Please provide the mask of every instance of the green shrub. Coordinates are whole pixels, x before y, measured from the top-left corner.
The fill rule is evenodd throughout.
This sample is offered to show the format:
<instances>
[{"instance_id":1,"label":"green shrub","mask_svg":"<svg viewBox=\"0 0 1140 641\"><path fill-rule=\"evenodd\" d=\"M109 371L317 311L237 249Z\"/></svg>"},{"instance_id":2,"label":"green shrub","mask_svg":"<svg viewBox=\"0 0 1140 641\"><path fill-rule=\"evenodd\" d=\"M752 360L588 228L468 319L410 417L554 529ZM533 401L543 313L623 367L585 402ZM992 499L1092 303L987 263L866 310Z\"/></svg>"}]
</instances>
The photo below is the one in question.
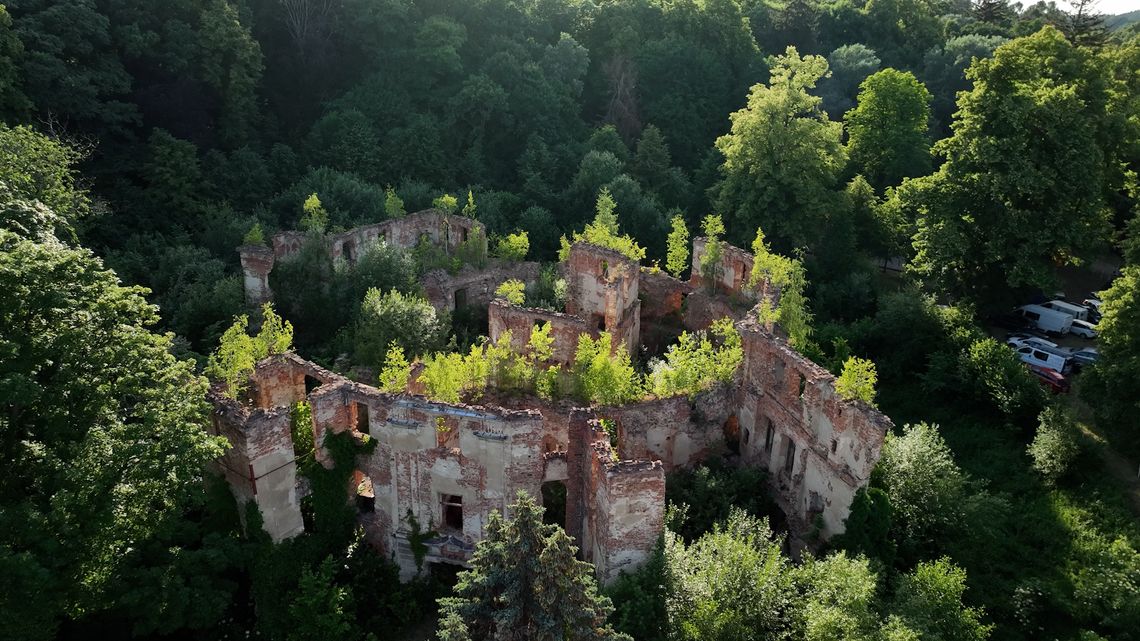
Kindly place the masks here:
<instances>
[{"instance_id":1,"label":"green shrub","mask_svg":"<svg viewBox=\"0 0 1140 641\"><path fill-rule=\"evenodd\" d=\"M680 394L694 395L718 382L726 382L731 380L743 358L742 340L731 319L726 318L713 322L709 332L682 333L677 343L669 347L664 359L653 362L647 383L653 393L662 397ZM718 346L709 337L709 333L716 337Z\"/></svg>"},{"instance_id":2,"label":"green shrub","mask_svg":"<svg viewBox=\"0 0 1140 641\"><path fill-rule=\"evenodd\" d=\"M501 259L515 261L520 261L525 260L530 248L528 232L524 231L514 233L503 236L497 239L494 252L495 256Z\"/></svg>"},{"instance_id":3,"label":"green shrub","mask_svg":"<svg viewBox=\"0 0 1140 641\"><path fill-rule=\"evenodd\" d=\"M238 317L230 328L223 334L218 347L209 358L206 373L213 379L222 381L225 385L224 395L236 399L248 386L248 380L257 362L270 355L287 351L292 347L293 333L292 324L278 316L269 302L262 306L263 321L259 332L255 337L248 334L249 317L245 315Z\"/></svg>"},{"instance_id":4,"label":"green shrub","mask_svg":"<svg viewBox=\"0 0 1140 641\"><path fill-rule=\"evenodd\" d=\"M875 390L877 375L875 364L869 360L853 357L849 357L844 363L842 372L836 380L835 389L838 394L845 399L850 400L857 399L874 406Z\"/></svg>"},{"instance_id":5,"label":"green shrub","mask_svg":"<svg viewBox=\"0 0 1140 641\"><path fill-rule=\"evenodd\" d=\"M1071 414L1060 406L1054 405L1041 412L1035 437L1026 450L1033 460L1033 468L1050 484L1055 484L1067 474L1072 464L1080 454L1080 446L1077 439L1078 429Z\"/></svg>"},{"instance_id":6,"label":"green shrub","mask_svg":"<svg viewBox=\"0 0 1140 641\"><path fill-rule=\"evenodd\" d=\"M496 296L503 298L512 305L520 306L524 304L526 299L525 292L525 284L521 281L517 279L509 279L498 286L495 291Z\"/></svg>"}]
</instances>

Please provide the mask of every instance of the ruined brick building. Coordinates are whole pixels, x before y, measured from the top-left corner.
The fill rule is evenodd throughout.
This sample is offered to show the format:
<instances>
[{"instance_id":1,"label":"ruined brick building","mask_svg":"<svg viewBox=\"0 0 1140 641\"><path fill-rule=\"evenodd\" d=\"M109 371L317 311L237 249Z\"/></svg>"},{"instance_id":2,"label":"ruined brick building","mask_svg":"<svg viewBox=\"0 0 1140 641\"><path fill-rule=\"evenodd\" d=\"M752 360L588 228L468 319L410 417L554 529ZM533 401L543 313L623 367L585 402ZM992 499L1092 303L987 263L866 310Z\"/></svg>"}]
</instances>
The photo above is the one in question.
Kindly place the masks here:
<instances>
[{"instance_id":1,"label":"ruined brick building","mask_svg":"<svg viewBox=\"0 0 1140 641\"><path fill-rule=\"evenodd\" d=\"M762 326L748 310L760 296L778 296L764 285L748 287L752 256L734 247L724 252L712 283L695 276L688 284L645 268L609 249L578 243L560 267L569 284L566 312L526 308L493 299L489 304L489 331L493 337L509 329L516 348L523 349L536 323L552 323L556 361L571 362L578 335L608 332L633 351L641 348L643 335L663 337L705 328L716 318L732 316L742 337L744 360L732 381L689 397L653 398L620 407L582 407L536 399L478 406L435 402L412 394L391 395L323 369L293 354L273 356L256 365L247 402L233 401L212 390L215 432L227 437L233 446L218 464L238 498L258 505L268 533L277 541L304 531L299 501L305 490L296 470L297 457L320 447L325 434L343 432L378 443L370 454L360 456L346 500L355 500L368 539L397 560L406 578L418 570L409 540L413 522L438 534L428 541L424 564L466 564L492 510L503 511L520 489L543 499L605 583L645 562L664 526L666 472L721 456L768 471L768 489L784 514L791 539L803 542L813 530L824 539L842 531L854 493L868 482L891 421L871 406L837 396L832 375L792 349L774 327ZM314 443L293 443L289 408L302 399L311 403ZM361 237L358 229L331 238L333 244ZM617 427L616 446L601 425L604 418ZM492 281L505 275L498 266L481 277ZM698 264L705 240L696 238L694 264ZM243 266L251 248L242 248Z\"/></svg>"}]
</instances>

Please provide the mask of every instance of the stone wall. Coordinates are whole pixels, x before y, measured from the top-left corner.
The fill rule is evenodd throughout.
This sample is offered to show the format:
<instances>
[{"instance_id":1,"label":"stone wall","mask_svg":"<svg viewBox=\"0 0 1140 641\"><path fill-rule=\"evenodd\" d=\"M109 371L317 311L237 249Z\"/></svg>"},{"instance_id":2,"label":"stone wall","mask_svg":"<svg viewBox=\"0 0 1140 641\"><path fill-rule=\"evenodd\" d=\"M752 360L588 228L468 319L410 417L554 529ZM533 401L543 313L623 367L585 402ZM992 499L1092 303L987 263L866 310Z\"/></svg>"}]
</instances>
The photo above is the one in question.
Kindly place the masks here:
<instances>
[{"instance_id":1,"label":"stone wall","mask_svg":"<svg viewBox=\"0 0 1140 641\"><path fill-rule=\"evenodd\" d=\"M654 399L622 406L597 408L596 415L614 421L618 431L618 451L622 459L660 461L666 472L695 465L724 452L722 426L732 412L729 386L719 386L695 396L692 401L683 396Z\"/></svg>"},{"instance_id":2,"label":"stone wall","mask_svg":"<svg viewBox=\"0 0 1140 641\"><path fill-rule=\"evenodd\" d=\"M748 286L753 266L754 258L749 252L721 241L721 259L712 267L717 290L745 295L751 298L755 297L754 289ZM692 264L690 283L694 288L709 286L700 266L708 247L708 239L704 237L695 237L693 241Z\"/></svg>"},{"instance_id":3,"label":"stone wall","mask_svg":"<svg viewBox=\"0 0 1140 641\"><path fill-rule=\"evenodd\" d=\"M208 395L215 408L212 417L213 432L228 439L231 446L215 464L216 468L226 479L233 491L240 508L252 500L263 516L263 527L275 543L303 532L304 526L301 516L295 453L291 436L291 424L289 412L281 408L248 410L236 402L223 396L218 388L213 388ZM239 516L244 522L245 510L239 508Z\"/></svg>"},{"instance_id":4,"label":"stone wall","mask_svg":"<svg viewBox=\"0 0 1140 641\"><path fill-rule=\"evenodd\" d=\"M259 245L244 245L238 248L243 275L243 283L246 301L250 306L257 306L272 300L272 293L268 280L269 274L275 265L275 256L273 250L267 247Z\"/></svg>"},{"instance_id":5,"label":"stone wall","mask_svg":"<svg viewBox=\"0 0 1140 641\"><path fill-rule=\"evenodd\" d=\"M683 318L686 297L692 293L692 286L663 272L642 268L640 272L639 293L640 305L640 328L642 345L651 354L660 354L670 345L674 343L684 329Z\"/></svg>"},{"instance_id":6,"label":"stone wall","mask_svg":"<svg viewBox=\"0 0 1140 641\"><path fill-rule=\"evenodd\" d=\"M570 363L580 334L612 331L617 343L639 348L641 306L654 326L679 317L688 330L701 330L724 315L735 319L743 340L744 361L733 380L693 396L653 399L620 407L576 408L570 403L504 396L496 401L516 408L434 403L415 395L389 395L323 369L290 353L259 362L252 378L247 407L211 392L215 408L215 432L226 436L234 446L219 463L239 499L256 501L275 540L296 534L301 528L294 449L290 439L288 407L305 398L313 405L314 443L303 446L306 453L332 431L376 439L376 450L361 459L346 500L354 493L368 539L396 558L406 579L417 571L408 540L412 520L442 534L428 543L427 562L465 564L492 509L504 510L520 489L540 498L544 481L566 483L566 528L606 583L624 569L633 569L648 557L663 527L665 472L696 465L730 451L740 455L729 460L766 469L774 500L785 513L793 540L802 543L817 521L823 540L842 531L855 491L868 483L891 421L873 407L837 396L832 375L792 349L775 328L762 326L745 310L746 292L724 288L741 285L736 277L715 292L644 270L614 251L579 243L561 267L569 283L567 314L512 306L499 299L489 303L490 336L511 330L513 348L523 352L536 321L552 322L556 362ZM428 291L438 304L454 306L456 287L465 284L468 304L485 296L489 302L498 283L511 277L531 282L539 276L536 263L516 263L502 268L428 278ZM746 253L726 245L727 264L743 266ZM611 419L618 429L614 448L599 419ZM330 465L327 455L318 448L317 460ZM772 293L763 285L757 295L768 297ZM450 520L459 506L462 519Z\"/></svg>"},{"instance_id":7,"label":"stone wall","mask_svg":"<svg viewBox=\"0 0 1140 641\"><path fill-rule=\"evenodd\" d=\"M584 333L596 337L598 331L589 327L585 321L578 317L542 309L515 306L502 299L496 299L489 304L489 323L490 339L497 341L502 332L511 331L511 346L515 352L522 353L526 351L533 328L540 323L549 323L551 327L551 336L553 340L553 352L552 361L564 365L571 364L574 360L578 337Z\"/></svg>"},{"instance_id":8,"label":"stone wall","mask_svg":"<svg viewBox=\"0 0 1140 641\"><path fill-rule=\"evenodd\" d=\"M640 347L640 302L638 298L638 287L640 279L640 268L636 262L613 250L580 242L572 246L567 260L559 266L568 285L566 313L585 319L592 328L610 333L614 346L625 345L632 355Z\"/></svg>"}]
</instances>

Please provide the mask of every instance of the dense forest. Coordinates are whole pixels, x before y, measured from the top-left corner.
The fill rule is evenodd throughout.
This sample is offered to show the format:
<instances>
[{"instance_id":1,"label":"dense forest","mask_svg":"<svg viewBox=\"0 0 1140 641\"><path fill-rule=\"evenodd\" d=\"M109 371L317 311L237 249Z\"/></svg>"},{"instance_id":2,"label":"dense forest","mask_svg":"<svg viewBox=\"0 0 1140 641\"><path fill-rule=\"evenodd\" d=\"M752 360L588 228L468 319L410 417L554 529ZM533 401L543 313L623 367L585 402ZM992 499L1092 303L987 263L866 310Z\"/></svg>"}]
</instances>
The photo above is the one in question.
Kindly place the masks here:
<instances>
[{"instance_id":1,"label":"dense forest","mask_svg":"<svg viewBox=\"0 0 1140 641\"><path fill-rule=\"evenodd\" d=\"M490 604L506 589L528 615L550 623L539 638L726 639L1140 639L1140 384L1140 22L1107 22L1087 0L1064 6L985 0L8 0L0 9L0 426L0 637L15 639L127 638L404 639L440 624L440 639L488 639ZM400 585L393 566L362 543L336 494L348 479L310 462L313 531L279 545L238 523L239 509L225 485L203 471L226 444L207 433L206 375L221 372L211 354L247 309L236 248L283 230L343 230L435 206L479 219L496 254L553 263L562 243L607 216L644 249L644 263L682 274L671 239L709 233L795 265L805 302L782 321L799 351L838 374L852 356L875 362L874 402L896 422L871 486L858 495L846 532L818 557L793 562L783 551L755 489L764 480L722 465L677 474L669 483L670 524L653 562L602 593L568 551L569 542L525 497L456 587L425 580ZM382 367L391 341L426 361L465 351L486 328L474 310L437 318L419 295L418 276L441 265L438 255L379 249L350 268L332 268L314 245L273 274L277 308L299 352L332 368ZM991 331L995 318L1038 295L1099 278L1098 263L1113 275L1069 296L1103 298L1098 361L1075 378L1073 394L1051 399ZM522 550L542 549L551 564L501 569ZM553 607L533 586L555 586L576 611ZM282 319L266 314L255 325L280 328ZM646 360L635 354L629 371L646 372Z\"/></svg>"}]
</instances>

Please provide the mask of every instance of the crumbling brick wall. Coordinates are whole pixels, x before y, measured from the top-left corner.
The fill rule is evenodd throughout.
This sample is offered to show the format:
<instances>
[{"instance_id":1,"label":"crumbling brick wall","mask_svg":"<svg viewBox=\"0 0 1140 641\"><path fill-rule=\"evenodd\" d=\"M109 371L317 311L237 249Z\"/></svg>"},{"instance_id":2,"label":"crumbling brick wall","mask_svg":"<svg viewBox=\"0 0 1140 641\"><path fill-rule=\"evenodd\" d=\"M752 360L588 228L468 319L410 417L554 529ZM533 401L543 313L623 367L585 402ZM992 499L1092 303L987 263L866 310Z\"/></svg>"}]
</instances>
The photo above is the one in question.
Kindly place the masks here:
<instances>
[{"instance_id":1,"label":"crumbling brick wall","mask_svg":"<svg viewBox=\"0 0 1140 641\"><path fill-rule=\"evenodd\" d=\"M332 259L355 263L369 248L382 241L393 246L411 249L421 242L426 242L454 253L464 242L485 236L485 229L481 222L464 217L446 214L439 210L430 209L398 218L359 227L342 232L326 234L322 238ZM246 299L251 304L260 304L272 299L268 278L276 262L298 254L310 236L303 231L282 231L271 237L271 248L246 244L238 249L242 264Z\"/></svg>"},{"instance_id":2,"label":"crumbling brick wall","mask_svg":"<svg viewBox=\"0 0 1140 641\"><path fill-rule=\"evenodd\" d=\"M541 268L540 264L535 262L492 261L484 268L465 266L455 275L441 269L429 272L421 278L427 300L439 311L453 311L458 307L471 306L484 307L494 299L496 290L502 283L512 279L519 280L530 287L538 280Z\"/></svg>"},{"instance_id":3,"label":"crumbling brick wall","mask_svg":"<svg viewBox=\"0 0 1140 641\"><path fill-rule=\"evenodd\" d=\"M257 306L272 300L272 291L269 284L269 274L273 269L275 262L274 252L270 248L258 245L242 245L238 250L243 273L243 285L247 304Z\"/></svg>"},{"instance_id":4,"label":"crumbling brick wall","mask_svg":"<svg viewBox=\"0 0 1140 641\"><path fill-rule=\"evenodd\" d=\"M576 539L583 559L595 564L598 577L603 584L610 584L623 571L633 571L647 560L664 526L665 471L660 461L623 461L614 456L607 434L590 410L573 410L570 416L570 448L566 455L570 480L567 484L567 532Z\"/></svg>"},{"instance_id":5,"label":"crumbling brick wall","mask_svg":"<svg viewBox=\"0 0 1140 641\"><path fill-rule=\"evenodd\" d=\"M490 338L495 342L503 332L510 331L512 349L519 353L525 352L529 343L532 331L536 325L547 323L551 324L551 332L553 352L552 361L563 365L572 364L579 336L586 334L596 338L598 332L587 325L585 321L578 317L547 310L515 306L502 299L496 299L489 304L489 324Z\"/></svg>"},{"instance_id":6,"label":"crumbling brick wall","mask_svg":"<svg viewBox=\"0 0 1140 641\"><path fill-rule=\"evenodd\" d=\"M566 313L582 318L599 331L610 332L614 346L625 345L631 353L635 353L640 344L640 302L638 298L638 287L640 279L640 268L636 262L613 250L580 242L572 246L567 260L560 265L562 273L568 284Z\"/></svg>"},{"instance_id":7,"label":"crumbling brick wall","mask_svg":"<svg viewBox=\"0 0 1140 641\"><path fill-rule=\"evenodd\" d=\"M639 285L641 342L650 354L659 354L675 341L684 330L683 317L686 297L692 292L692 286L663 272L641 268Z\"/></svg>"},{"instance_id":8,"label":"crumbling brick wall","mask_svg":"<svg viewBox=\"0 0 1140 641\"><path fill-rule=\"evenodd\" d=\"M855 491L869 482L872 469L879 459L882 443L892 424L889 418L865 403L845 400L836 393L834 376L794 350L781 338L752 319L739 324L745 355L741 376L737 414L741 456L744 462L767 469L775 500L788 517L791 530L801 535L810 530L817 516L822 526L820 533L823 538L842 532Z\"/></svg>"},{"instance_id":9,"label":"crumbling brick wall","mask_svg":"<svg viewBox=\"0 0 1140 641\"><path fill-rule=\"evenodd\" d=\"M802 540L818 519L823 539L842 531L855 491L868 483L891 421L871 406L837 396L832 375L792 349L775 328L763 326L742 311L740 292L715 294L641 271L635 262L607 249L577 244L562 267L570 286L566 315L492 302L489 313L492 337L511 329L514 349L524 349L536 320L555 322L556 360L571 361L578 334L607 330L635 349L640 332L641 284L653 301L646 308L655 319L685 309L684 320L690 330L704 329L723 315L738 319L745 359L734 380L693 396L655 399L619 407L587 409L535 399L502 399L522 410L435 403L410 395L391 396L333 374L289 353L259 362L250 389L254 412L214 395L218 429L235 445L222 465L238 496L254 497L279 537L290 536L299 520L293 471L287 407L306 397L312 402L315 443L330 431L368 432L378 445L372 454L358 461L358 478L370 481L372 509L360 517L370 540L395 555L407 577L416 570L408 540L410 512L425 531L443 521L442 495L463 501L463 528L429 546L429 561L462 563L469 555L491 509L504 509L519 488L539 497L543 481L564 481L567 489L566 527L605 582L647 558L663 525L665 471L695 465L727 451L739 452L739 463L767 469L773 498L787 516L791 533ZM616 456L599 418L612 419L617 427ZM726 246L726 254L740 260L741 251ZM766 285L759 288L761 297L771 295ZM318 449L318 461L330 463Z\"/></svg>"},{"instance_id":10,"label":"crumbling brick wall","mask_svg":"<svg viewBox=\"0 0 1140 641\"><path fill-rule=\"evenodd\" d=\"M720 385L696 395L692 401L683 395L656 399L614 407L601 407L596 409L597 416L613 420L618 431L618 451L621 459L661 461L666 472L695 465L724 452L724 447L721 427L731 413L731 387L726 385Z\"/></svg>"},{"instance_id":11,"label":"crumbling brick wall","mask_svg":"<svg viewBox=\"0 0 1140 641\"><path fill-rule=\"evenodd\" d=\"M711 267L716 290L752 297L756 294L749 285L754 259L753 255L746 251L721 241L721 259ZM689 283L695 288L710 286L701 265L708 248L708 239L704 237L693 238L692 269Z\"/></svg>"},{"instance_id":12,"label":"crumbling brick wall","mask_svg":"<svg viewBox=\"0 0 1140 641\"><path fill-rule=\"evenodd\" d=\"M213 388L208 394L215 407L212 417L214 434L226 437L231 446L215 464L218 471L226 478L240 507L252 500L263 517L263 528L276 543L303 532L296 468L296 459L291 434L291 422L289 412L282 408L249 410L235 401L224 397L218 388ZM239 508L239 516L244 523L245 510Z\"/></svg>"}]
</instances>

